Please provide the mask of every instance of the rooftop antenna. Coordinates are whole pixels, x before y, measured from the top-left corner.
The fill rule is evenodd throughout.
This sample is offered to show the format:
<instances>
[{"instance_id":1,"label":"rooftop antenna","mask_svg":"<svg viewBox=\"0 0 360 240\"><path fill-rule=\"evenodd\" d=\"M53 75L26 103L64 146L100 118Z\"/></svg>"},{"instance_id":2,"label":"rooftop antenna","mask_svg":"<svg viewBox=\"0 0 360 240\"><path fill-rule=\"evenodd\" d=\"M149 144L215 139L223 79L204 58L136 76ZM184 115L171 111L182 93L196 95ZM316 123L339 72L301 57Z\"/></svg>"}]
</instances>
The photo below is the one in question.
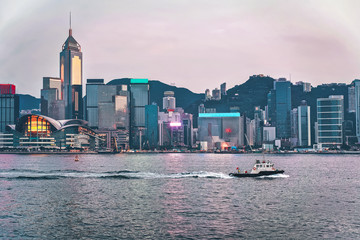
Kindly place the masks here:
<instances>
[{"instance_id":1,"label":"rooftop antenna","mask_svg":"<svg viewBox=\"0 0 360 240\"><path fill-rule=\"evenodd\" d=\"M71 10L70 13L70 25L69 32L69 36L72 36L71 21Z\"/></svg>"}]
</instances>

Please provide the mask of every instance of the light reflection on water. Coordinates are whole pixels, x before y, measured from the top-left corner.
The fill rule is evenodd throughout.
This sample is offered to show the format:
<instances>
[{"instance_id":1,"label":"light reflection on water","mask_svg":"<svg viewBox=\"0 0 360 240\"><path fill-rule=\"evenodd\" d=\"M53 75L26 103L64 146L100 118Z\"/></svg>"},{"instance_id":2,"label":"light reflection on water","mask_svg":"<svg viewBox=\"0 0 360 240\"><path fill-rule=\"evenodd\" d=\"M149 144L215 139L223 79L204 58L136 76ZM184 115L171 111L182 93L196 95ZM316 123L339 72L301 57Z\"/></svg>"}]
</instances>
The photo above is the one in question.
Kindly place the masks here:
<instances>
[{"instance_id":1,"label":"light reflection on water","mask_svg":"<svg viewBox=\"0 0 360 240\"><path fill-rule=\"evenodd\" d=\"M234 171L238 165L242 169L251 169L255 159L263 157L258 155L181 154L119 155L80 155L80 162L74 162L74 155L0 155L0 238L75 239L88 238L111 239L129 239L144 238L159 239L186 238L199 239L222 238L268 238L284 239L335 238L356 239L359 235L360 204L360 181L357 174L360 166L357 155L269 155L265 157L275 162L276 167L286 170L284 175L252 179L241 179L229 177L228 173Z\"/></svg>"}]
</instances>

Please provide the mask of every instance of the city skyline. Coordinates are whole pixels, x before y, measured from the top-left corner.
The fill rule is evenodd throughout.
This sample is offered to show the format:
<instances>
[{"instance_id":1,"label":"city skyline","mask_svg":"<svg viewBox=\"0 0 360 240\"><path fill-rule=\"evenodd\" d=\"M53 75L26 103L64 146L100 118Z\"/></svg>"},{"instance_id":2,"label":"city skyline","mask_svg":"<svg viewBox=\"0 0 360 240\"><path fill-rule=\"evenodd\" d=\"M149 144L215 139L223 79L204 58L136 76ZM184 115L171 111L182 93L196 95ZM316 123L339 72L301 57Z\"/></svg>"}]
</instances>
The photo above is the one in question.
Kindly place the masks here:
<instances>
[{"instance_id":1,"label":"city skyline","mask_svg":"<svg viewBox=\"0 0 360 240\"><path fill-rule=\"evenodd\" d=\"M107 82L113 79L125 77L158 80L168 84L174 83L179 87L185 87L195 92L203 92L207 88L219 87L222 82L226 82L229 88L245 82L251 74L264 74L276 78L285 77L294 82L300 81L309 82L315 85L326 83L339 82L349 83L360 75L358 68L360 64L359 47L355 44L360 37L356 30L360 22L356 12L356 6L360 6L356 1L345 1L334 3L323 1L300 3L293 1L271 1L266 3L250 1L227 1L219 3L212 1L181 2L151 1L141 1L135 4L130 1L99 3L90 3L83 1L66 4L53 1L33 1L23 4L11 1L3 1L1 13L0 34L0 49L2 53L0 60L0 83L11 83L17 85L17 93L26 93L39 97L43 77L59 77L59 60L58 55L69 28L69 11L73 13L72 26L75 38L81 43L84 54L83 75L83 85L88 78L103 78Z\"/></svg>"}]
</instances>

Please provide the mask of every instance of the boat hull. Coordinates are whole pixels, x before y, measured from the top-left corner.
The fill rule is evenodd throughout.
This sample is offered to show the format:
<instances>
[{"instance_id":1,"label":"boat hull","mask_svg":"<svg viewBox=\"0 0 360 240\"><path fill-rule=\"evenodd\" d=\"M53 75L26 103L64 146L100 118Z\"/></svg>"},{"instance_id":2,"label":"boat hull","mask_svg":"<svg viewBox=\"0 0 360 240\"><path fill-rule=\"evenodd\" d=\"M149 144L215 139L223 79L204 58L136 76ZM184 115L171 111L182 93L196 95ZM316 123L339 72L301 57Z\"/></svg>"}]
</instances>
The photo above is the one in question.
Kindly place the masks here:
<instances>
[{"instance_id":1,"label":"boat hull","mask_svg":"<svg viewBox=\"0 0 360 240\"><path fill-rule=\"evenodd\" d=\"M245 177L252 177L267 176L271 175L280 174L284 173L284 170L276 170L274 171L262 171L258 173L231 173L228 175L235 177L240 177L238 178Z\"/></svg>"}]
</instances>

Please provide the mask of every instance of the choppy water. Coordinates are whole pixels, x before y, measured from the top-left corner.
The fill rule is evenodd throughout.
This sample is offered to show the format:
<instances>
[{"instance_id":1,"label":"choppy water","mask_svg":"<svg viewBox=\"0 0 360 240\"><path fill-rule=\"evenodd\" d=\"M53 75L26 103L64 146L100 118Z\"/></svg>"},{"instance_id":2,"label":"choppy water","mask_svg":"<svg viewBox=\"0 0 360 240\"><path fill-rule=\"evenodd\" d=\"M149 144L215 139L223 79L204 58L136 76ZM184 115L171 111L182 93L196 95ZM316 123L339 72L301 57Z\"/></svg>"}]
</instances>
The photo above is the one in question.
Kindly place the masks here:
<instances>
[{"instance_id":1,"label":"choppy water","mask_svg":"<svg viewBox=\"0 0 360 240\"><path fill-rule=\"evenodd\" d=\"M250 170L256 158L262 159L261 155L176 154L175 154L120 155L80 155L80 162L74 162L74 155L0 155L0 239L177 239L230 239L239 238L260 239L316 239L325 238L360 239L360 179L358 174L360 167L360 155L271 155L265 156L274 162L276 167L285 170L285 174L256 178L241 179L229 177L228 173L234 171L238 167L242 170Z\"/></svg>"}]
</instances>

